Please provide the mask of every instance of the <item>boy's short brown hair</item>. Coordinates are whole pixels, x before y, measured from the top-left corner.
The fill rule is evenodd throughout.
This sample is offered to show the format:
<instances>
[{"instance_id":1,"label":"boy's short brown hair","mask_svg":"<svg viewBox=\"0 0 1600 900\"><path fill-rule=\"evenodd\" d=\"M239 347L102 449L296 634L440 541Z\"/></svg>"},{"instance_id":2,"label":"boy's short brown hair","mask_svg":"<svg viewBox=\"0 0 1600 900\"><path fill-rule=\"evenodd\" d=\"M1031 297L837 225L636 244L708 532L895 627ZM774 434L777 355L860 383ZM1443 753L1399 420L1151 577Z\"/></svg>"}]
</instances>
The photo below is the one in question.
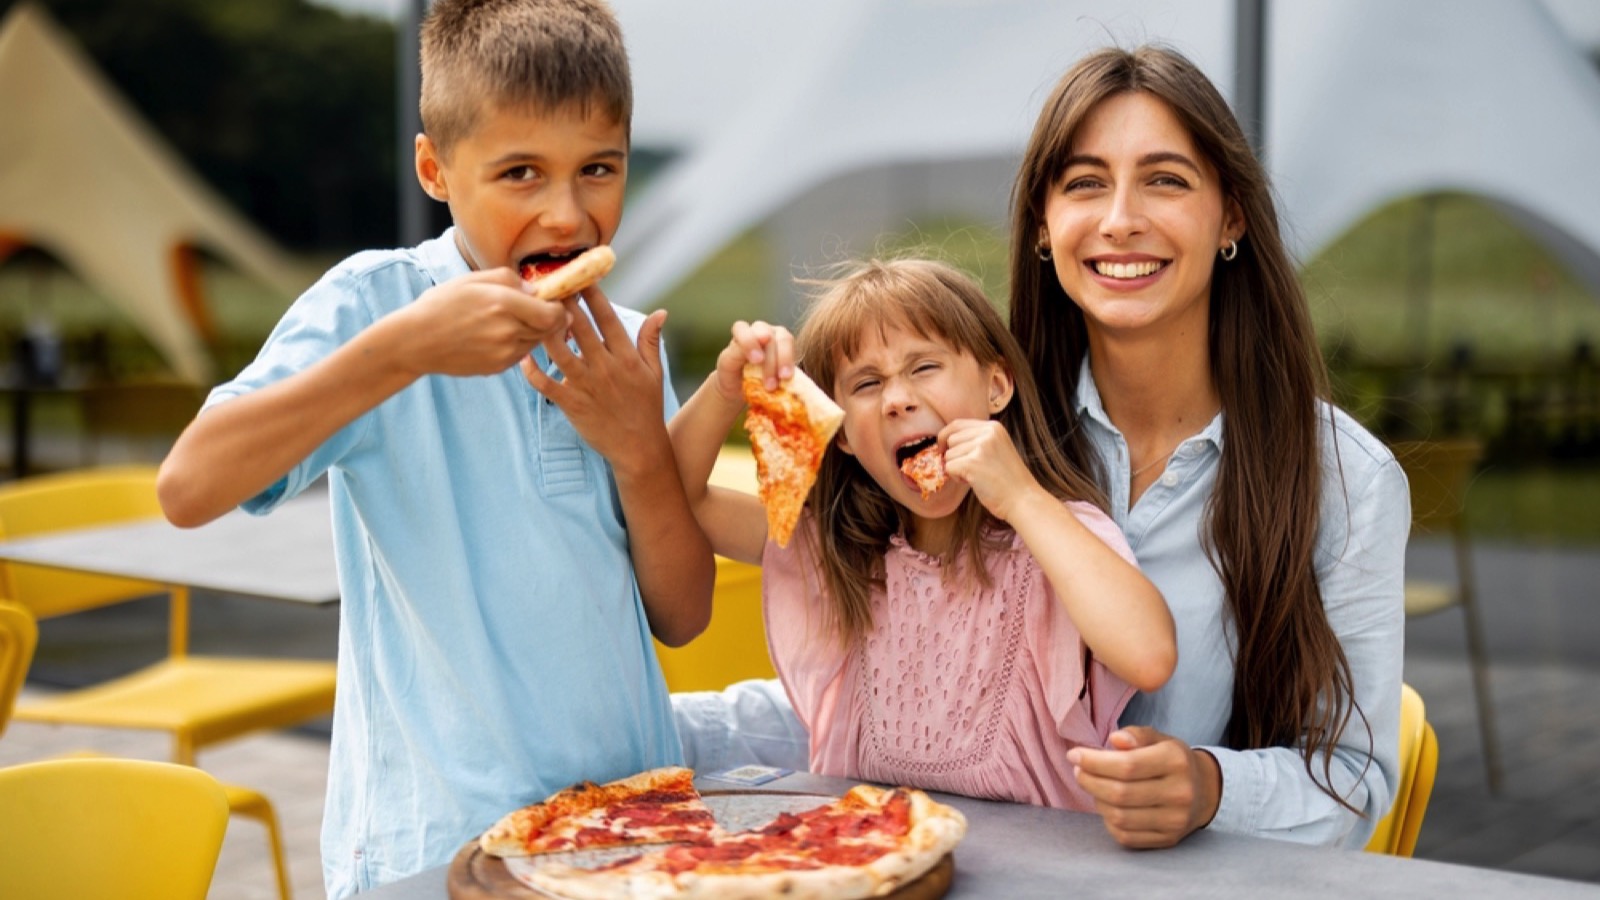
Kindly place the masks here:
<instances>
[{"instance_id":1,"label":"boy's short brown hair","mask_svg":"<svg viewBox=\"0 0 1600 900\"><path fill-rule=\"evenodd\" d=\"M597 104L626 128L631 121L632 93L629 65L620 27L605 0L435 0L421 27L421 89L420 110L423 129L442 155L473 130L487 103L496 107L553 112L572 105L584 116Z\"/></svg>"}]
</instances>

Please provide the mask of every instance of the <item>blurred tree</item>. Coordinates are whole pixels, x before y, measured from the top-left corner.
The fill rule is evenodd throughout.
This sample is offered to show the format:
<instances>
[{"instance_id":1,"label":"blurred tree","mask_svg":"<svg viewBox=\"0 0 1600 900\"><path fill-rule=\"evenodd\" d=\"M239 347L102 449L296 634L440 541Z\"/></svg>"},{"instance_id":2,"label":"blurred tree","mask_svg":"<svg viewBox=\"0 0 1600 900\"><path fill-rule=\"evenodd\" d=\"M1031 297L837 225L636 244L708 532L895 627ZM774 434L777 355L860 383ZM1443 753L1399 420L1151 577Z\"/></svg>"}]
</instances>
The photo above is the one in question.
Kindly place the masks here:
<instances>
[{"instance_id":1,"label":"blurred tree","mask_svg":"<svg viewBox=\"0 0 1600 900\"><path fill-rule=\"evenodd\" d=\"M215 189L281 242L298 250L334 253L396 242L394 25L375 18L350 16L298 0L38 0L78 41L108 77ZM0 0L0 15L15 1Z\"/></svg>"}]
</instances>

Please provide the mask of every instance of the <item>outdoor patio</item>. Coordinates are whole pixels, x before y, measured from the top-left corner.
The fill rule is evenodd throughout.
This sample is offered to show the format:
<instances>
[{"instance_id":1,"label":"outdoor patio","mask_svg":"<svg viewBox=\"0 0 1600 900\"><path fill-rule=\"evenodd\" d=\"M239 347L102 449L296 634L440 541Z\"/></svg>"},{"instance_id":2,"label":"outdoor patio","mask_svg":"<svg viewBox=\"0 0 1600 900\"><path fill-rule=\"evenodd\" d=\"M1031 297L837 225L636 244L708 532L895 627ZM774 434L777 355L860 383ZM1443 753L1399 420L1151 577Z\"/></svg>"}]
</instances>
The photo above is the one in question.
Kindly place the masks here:
<instances>
[{"instance_id":1,"label":"outdoor patio","mask_svg":"<svg viewBox=\"0 0 1600 900\"><path fill-rule=\"evenodd\" d=\"M1419 858L1594 882L1600 895L1600 686L1600 623L1588 608L1600 579L1600 553L1531 546L1480 545L1478 560L1485 626L1490 635L1491 679L1506 782L1498 798L1487 788L1459 611L1450 610L1410 623L1405 677L1424 697L1441 746L1438 778L1416 852ZM204 753L202 763L219 777L256 788L273 799L282 821L296 898L323 898L318 843L328 752L325 729L312 728L247 738ZM229 597L197 597L195 644L225 643L237 651L242 640L260 653L332 654L335 625L331 612ZM89 663L74 661L62 646L111 630L129 655L160 651L162 605L143 602L113 621L73 623L75 617L46 623L35 673L63 679ZM88 747L134 757L163 758L169 749L164 736L14 722L0 741L0 766ZM272 900L275 890L262 828L246 819L231 823L211 895L218 900ZM1411 572L1430 573L1449 562L1443 546L1427 540L1412 547ZM100 652L94 665L115 666L119 661ZM28 693L46 690L35 681Z\"/></svg>"}]
</instances>

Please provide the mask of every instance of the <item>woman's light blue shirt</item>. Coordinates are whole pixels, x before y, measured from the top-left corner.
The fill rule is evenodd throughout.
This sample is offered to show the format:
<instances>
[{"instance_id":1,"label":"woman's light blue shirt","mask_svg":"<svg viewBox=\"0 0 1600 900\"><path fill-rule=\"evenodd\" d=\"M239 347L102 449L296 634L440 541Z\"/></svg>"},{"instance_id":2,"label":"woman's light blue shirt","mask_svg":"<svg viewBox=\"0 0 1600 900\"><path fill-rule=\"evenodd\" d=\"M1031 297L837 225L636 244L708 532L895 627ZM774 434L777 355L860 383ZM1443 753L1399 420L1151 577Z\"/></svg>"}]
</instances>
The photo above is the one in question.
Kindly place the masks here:
<instances>
[{"instance_id":1,"label":"woman's light blue shirt","mask_svg":"<svg viewBox=\"0 0 1600 900\"><path fill-rule=\"evenodd\" d=\"M584 778L603 781L681 760L681 751L634 574L616 486L607 462L581 439L559 408L545 401L515 367L490 377L424 376L339 431L269 490L244 505L263 514L325 473L329 478L341 594L337 695L322 848L329 897L340 897L448 862L458 849L503 814ZM450 231L414 249L361 253L338 265L294 303L256 358L236 379L215 389L207 405L269 385L320 360L378 319L407 305L429 287L468 272ZM634 337L644 317L617 309ZM670 387L663 389L668 416L678 408Z\"/></svg>"},{"instance_id":2,"label":"woman's light blue shirt","mask_svg":"<svg viewBox=\"0 0 1600 900\"><path fill-rule=\"evenodd\" d=\"M1215 488L1225 430L1222 414L1177 448L1160 477L1129 507L1129 454L1125 440L1105 412L1086 358L1080 372L1077 405L1086 435L1103 462L1112 515L1132 546L1141 569L1163 593L1176 622L1179 656L1176 671L1162 690L1136 696L1123 713L1121 723L1147 725L1209 751L1220 763L1224 790L1211 829L1359 849L1389 806L1398 783L1399 692L1402 673L1404 553L1411 519L1405 476L1386 447L1341 410L1324 405L1321 438L1324 475L1315 567L1324 607L1351 667L1356 701L1372 733L1354 715L1332 756L1332 784L1366 819L1345 809L1312 782L1298 747L1235 751L1220 746L1231 711L1234 664L1222 582L1202 548L1205 508Z\"/></svg>"}]
</instances>

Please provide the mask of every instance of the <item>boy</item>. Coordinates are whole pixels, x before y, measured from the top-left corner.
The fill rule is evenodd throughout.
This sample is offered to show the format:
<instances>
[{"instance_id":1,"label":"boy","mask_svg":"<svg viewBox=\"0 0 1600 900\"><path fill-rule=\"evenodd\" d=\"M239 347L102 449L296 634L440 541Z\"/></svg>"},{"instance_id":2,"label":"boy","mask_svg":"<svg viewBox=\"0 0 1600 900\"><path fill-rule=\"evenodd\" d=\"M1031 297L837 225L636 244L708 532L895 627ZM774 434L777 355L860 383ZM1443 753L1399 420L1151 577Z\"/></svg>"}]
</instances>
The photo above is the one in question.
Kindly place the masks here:
<instances>
[{"instance_id":1,"label":"boy","mask_svg":"<svg viewBox=\"0 0 1600 900\"><path fill-rule=\"evenodd\" d=\"M714 563L676 477L664 420L676 409L658 349L663 316L614 309L597 289L563 303L536 301L519 285L519 264L556 260L611 239L621 217L632 93L620 30L600 0L436 0L422 28L422 134L416 138L416 171L426 192L449 205L454 227L414 249L360 253L337 266L293 305L250 367L215 391L162 466L158 492L169 519L186 527L209 521L237 504L262 514L329 472L342 595L338 686L322 850L328 894L336 899L441 863L504 813L584 778L603 781L680 760L681 754L650 634L676 646L699 634L709 617Z\"/></svg>"}]
</instances>

